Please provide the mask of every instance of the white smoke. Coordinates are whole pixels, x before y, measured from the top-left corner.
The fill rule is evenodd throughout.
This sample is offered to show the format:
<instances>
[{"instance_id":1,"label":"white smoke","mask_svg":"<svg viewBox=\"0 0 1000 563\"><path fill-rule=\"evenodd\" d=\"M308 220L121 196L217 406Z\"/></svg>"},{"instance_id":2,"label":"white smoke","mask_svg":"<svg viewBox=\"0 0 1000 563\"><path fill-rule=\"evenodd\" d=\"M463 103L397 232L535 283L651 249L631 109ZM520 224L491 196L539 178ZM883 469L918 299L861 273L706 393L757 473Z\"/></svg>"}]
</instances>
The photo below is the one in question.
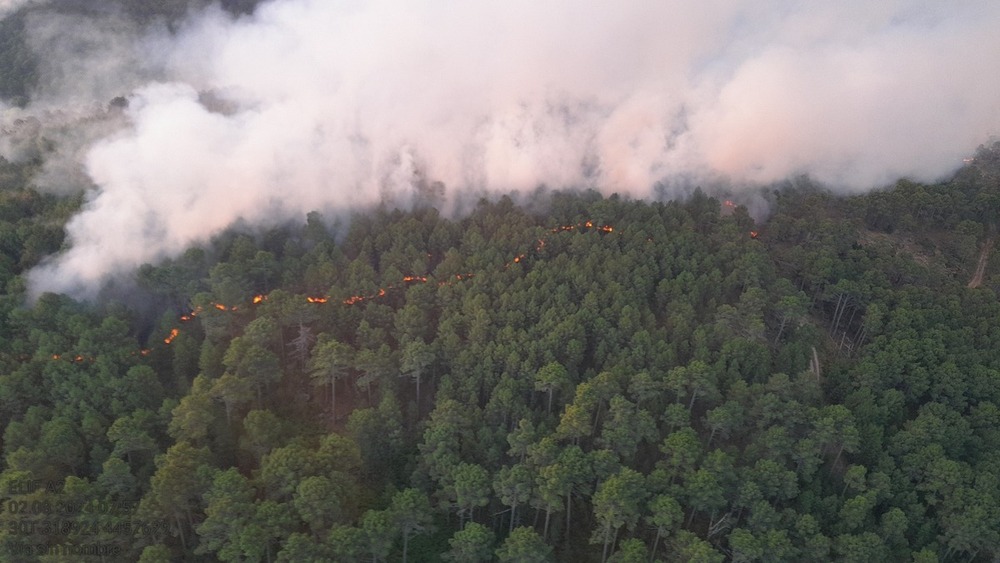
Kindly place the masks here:
<instances>
[{"instance_id":1,"label":"white smoke","mask_svg":"<svg viewBox=\"0 0 1000 563\"><path fill-rule=\"evenodd\" d=\"M32 3L32 0L0 0L0 19L4 18L18 9Z\"/></svg>"},{"instance_id":2,"label":"white smoke","mask_svg":"<svg viewBox=\"0 0 1000 563\"><path fill-rule=\"evenodd\" d=\"M588 187L648 197L658 181L680 175L729 177L735 184L769 182L802 173L844 190L866 190L903 176L930 181L952 172L974 148L1000 129L1000 34L1000 2L968 0L945 3L915 0L835 2L721 0L698 2L487 1L483 2L276 0L261 5L253 16L234 19L215 8L196 14L176 32L98 33L116 55L99 63L66 54L62 62L82 84L51 79L35 98L50 104L128 88L127 124L88 143L83 164L94 187L83 210L68 225L70 249L30 274L34 291L73 291L84 296L109 275L177 253L240 220L267 225L317 209L343 209L366 205L388 196L404 202L425 182L442 181L451 193L523 190L537 187Z\"/></svg>"}]
</instances>

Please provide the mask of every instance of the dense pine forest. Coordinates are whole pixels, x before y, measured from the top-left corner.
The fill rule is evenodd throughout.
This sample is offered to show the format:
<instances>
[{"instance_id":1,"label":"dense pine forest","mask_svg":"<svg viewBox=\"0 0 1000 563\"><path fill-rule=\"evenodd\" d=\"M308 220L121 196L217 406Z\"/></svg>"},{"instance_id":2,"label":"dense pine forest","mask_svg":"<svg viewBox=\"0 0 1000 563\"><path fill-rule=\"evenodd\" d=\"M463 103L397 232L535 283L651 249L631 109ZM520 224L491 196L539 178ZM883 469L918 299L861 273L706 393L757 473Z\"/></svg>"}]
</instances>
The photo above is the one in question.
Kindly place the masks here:
<instances>
[{"instance_id":1,"label":"dense pine forest","mask_svg":"<svg viewBox=\"0 0 1000 563\"><path fill-rule=\"evenodd\" d=\"M0 270L6 290L0 300L0 409L3 560L79 561L80 555L26 553L24 545L117 545L103 560L196 561L991 561L1000 556L1000 281L991 251L996 221L1000 145L992 145L947 181L929 186L902 180L890 189L852 198L836 196L804 179L765 191L773 209L757 223L738 202L697 192L683 201L646 202L592 193L540 193L520 205L508 197L481 201L466 217L446 218L431 206L374 209L337 221L313 213L296 223L260 232L236 229L162 264L147 265L92 304L49 293L27 305L24 272L63 244L63 226L82 200L38 194L28 180L34 164L3 163L0 197Z\"/></svg>"}]
</instances>

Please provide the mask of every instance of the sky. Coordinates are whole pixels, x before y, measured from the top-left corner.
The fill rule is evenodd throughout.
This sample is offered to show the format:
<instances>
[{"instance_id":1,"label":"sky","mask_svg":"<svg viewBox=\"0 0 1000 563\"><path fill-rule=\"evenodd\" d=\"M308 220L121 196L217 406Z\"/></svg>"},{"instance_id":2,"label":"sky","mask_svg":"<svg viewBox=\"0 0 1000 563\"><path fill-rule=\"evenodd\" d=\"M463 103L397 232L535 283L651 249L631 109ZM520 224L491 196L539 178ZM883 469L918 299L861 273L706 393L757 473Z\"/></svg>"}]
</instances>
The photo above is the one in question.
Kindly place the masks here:
<instances>
[{"instance_id":1,"label":"sky","mask_svg":"<svg viewBox=\"0 0 1000 563\"><path fill-rule=\"evenodd\" d=\"M44 135L58 147L36 182L56 192L87 189L86 205L68 224L69 248L30 273L31 290L92 295L103 281L184 251L237 223L266 226L303 217L314 208L334 215L388 200L405 206L432 181L446 185L446 211L464 197L532 190L541 184L554 189L589 188L641 198L671 196L670 187L693 182L722 183L738 191L804 174L836 191L856 193L885 186L901 177L930 182L948 176L981 144L1000 131L1000 2L974 0L947 2L905 0L828 2L731 0L634 2L488 0L464 3L433 1L271 0L249 16L235 18L214 7L194 12L180 25L138 27L112 14L90 19L40 13L28 19L32 46L47 57L29 107L3 109L3 125L27 118L36 127L0 140L0 155L23 159ZM107 109L115 95L129 100L125 110Z\"/></svg>"}]
</instances>

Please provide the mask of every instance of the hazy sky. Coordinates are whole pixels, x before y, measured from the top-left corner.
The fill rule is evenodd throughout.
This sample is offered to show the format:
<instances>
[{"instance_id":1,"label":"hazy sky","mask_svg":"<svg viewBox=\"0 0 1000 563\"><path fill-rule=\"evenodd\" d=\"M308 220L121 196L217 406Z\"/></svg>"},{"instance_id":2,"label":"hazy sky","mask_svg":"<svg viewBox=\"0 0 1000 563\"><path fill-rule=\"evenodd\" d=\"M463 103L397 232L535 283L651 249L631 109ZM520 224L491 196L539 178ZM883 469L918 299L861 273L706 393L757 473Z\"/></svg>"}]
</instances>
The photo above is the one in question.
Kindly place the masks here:
<instances>
[{"instance_id":1,"label":"hazy sky","mask_svg":"<svg viewBox=\"0 0 1000 563\"><path fill-rule=\"evenodd\" d=\"M140 34L125 22L36 17L31 22L36 48L61 58L43 69L43 86L26 112L7 111L6 120L29 113L57 123L49 134L67 137L61 145L67 162L79 162L94 185L84 210L69 223L71 250L32 272L33 288L85 294L107 275L177 253L240 220L268 225L318 208L329 211L367 205L388 194L404 203L419 182L442 180L451 194L584 186L646 198L657 181L675 178L724 178L736 185L764 183L804 173L841 191L867 190L903 176L930 181L951 173L975 148L1000 130L1000 1L845 1L837 2L708 0L703 2L480 1L476 2L277 0L261 5L254 16L235 19L215 9L195 14L174 35L156 27ZM130 98L125 116L100 127L73 112L103 106L116 94ZM41 180L56 189L70 180L65 163Z\"/></svg>"}]
</instances>

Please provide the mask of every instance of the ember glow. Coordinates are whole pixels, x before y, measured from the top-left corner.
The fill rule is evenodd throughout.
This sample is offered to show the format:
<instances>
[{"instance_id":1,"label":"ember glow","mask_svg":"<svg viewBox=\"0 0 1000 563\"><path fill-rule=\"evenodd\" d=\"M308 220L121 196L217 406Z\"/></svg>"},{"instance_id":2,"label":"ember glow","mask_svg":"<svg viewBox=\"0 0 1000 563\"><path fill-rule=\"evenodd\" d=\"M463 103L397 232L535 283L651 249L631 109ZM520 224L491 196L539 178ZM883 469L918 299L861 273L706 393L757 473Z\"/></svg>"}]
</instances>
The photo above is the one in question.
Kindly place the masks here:
<instances>
[{"instance_id":1,"label":"ember glow","mask_svg":"<svg viewBox=\"0 0 1000 563\"><path fill-rule=\"evenodd\" d=\"M402 278L399 284L390 284L368 295L354 295L340 301L343 305L350 306L387 296L393 290L405 288L408 284L423 283L430 283L433 279L427 275L407 275ZM591 219L576 225L565 225L549 229L553 233L569 232L586 229L601 233L615 233L614 227L606 224L597 226ZM437 281L436 285L442 287L474 278L476 274L469 272ZM189 312L179 317L181 321L189 322L195 319L204 310L200 307L196 307ZM304 296L305 302L312 304L327 304L330 300L329 296ZM229 306L214 302L209 305L218 311L235 312L240 310L238 305ZM169 345L180 335L179 328L172 328L163 340L165 345ZM528 255L523 253L515 256L504 268L509 268L511 264L520 264L528 259ZM256 294L250 300L253 305L259 305L268 299L267 294ZM547 245L545 239L536 239L535 252L539 251ZM93 358L86 358L81 355L76 355L70 361L77 363L88 360L93 362ZM142 356L150 355L150 349L142 349L137 353ZM757 239L759 233L755 231L749 231L750 238ZM50 357L54 360L62 359L61 355L55 354ZM652 242L653 238L647 237L647 242Z\"/></svg>"},{"instance_id":2,"label":"ember glow","mask_svg":"<svg viewBox=\"0 0 1000 563\"><path fill-rule=\"evenodd\" d=\"M576 225L563 225L550 229L550 232L555 233L573 231L579 229L592 229L595 227L595 223L591 220L587 220ZM613 227L605 224L596 227L599 232L610 233L614 231ZM544 241L540 240L539 243L544 247Z\"/></svg>"},{"instance_id":3,"label":"ember glow","mask_svg":"<svg viewBox=\"0 0 1000 563\"><path fill-rule=\"evenodd\" d=\"M179 334L179 329L173 328L170 332L168 336L164 340L164 344L170 345L173 341Z\"/></svg>"}]
</instances>

